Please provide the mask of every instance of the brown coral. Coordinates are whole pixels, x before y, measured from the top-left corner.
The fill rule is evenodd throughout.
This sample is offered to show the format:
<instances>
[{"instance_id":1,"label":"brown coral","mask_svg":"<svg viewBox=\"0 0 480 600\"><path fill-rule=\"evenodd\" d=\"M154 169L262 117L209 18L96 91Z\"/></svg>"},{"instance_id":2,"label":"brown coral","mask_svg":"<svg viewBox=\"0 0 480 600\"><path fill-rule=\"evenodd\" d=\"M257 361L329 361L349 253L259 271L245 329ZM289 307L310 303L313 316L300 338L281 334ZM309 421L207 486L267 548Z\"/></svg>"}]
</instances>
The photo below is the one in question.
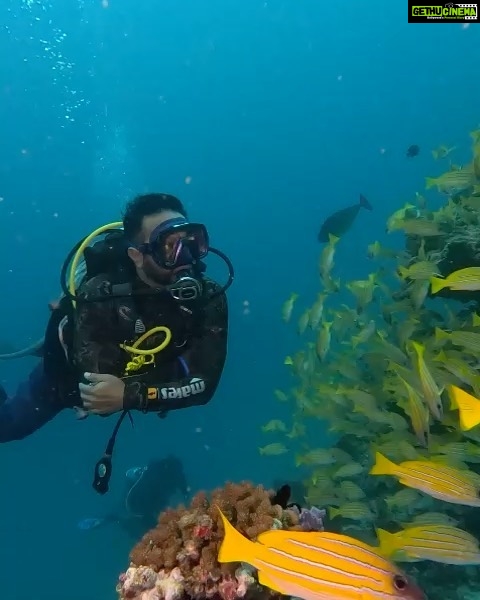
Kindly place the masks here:
<instances>
[{"instance_id":1,"label":"brown coral","mask_svg":"<svg viewBox=\"0 0 480 600\"><path fill-rule=\"evenodd\" d=\"M131 552L132 567L148 567L158 573L168 573L175 569L179 569L183 578L183 593L190 598L220 598L230 600L241 595L238 590L245 588L245 573L239 576L241 564L237 563L227 564L218 564L217 559L220 546L224 536L224 528L217 508L218 506L230 521L243 535L253 540L261 533L273 528L299 529L297 514L292 511L285 511L279 506L273 506L271 500L273 493L260 486L255 486L247 481L238 484L228 483L222 488L216 489L209 497L203 491L196 495L188 508L182 506L175 510L169 509L160 515L157 527L146 534Z\"/></svg>"}]
</instances>

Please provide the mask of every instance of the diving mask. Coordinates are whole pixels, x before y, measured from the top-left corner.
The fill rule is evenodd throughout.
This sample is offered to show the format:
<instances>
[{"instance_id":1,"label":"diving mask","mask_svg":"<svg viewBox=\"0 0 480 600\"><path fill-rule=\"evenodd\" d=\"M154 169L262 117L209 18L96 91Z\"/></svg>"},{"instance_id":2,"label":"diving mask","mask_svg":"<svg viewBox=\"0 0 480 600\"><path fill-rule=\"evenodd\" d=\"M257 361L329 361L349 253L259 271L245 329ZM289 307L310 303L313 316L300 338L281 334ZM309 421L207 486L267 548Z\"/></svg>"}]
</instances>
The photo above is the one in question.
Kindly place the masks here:
<instances>
[{"instance_id":1,"label":"diving mask","mask_svg":"<svg viewBox=\"0 0 480 600\"><path fill-rule=\"evenodd\" d=\"M148 242L137 247L140 252L150 255L159 266L166 269L175 269L182 266L190 265L207 256L209 249L209 237L206 227L199 223L189 223L185 218L174 218L163 222L152 231Z\"/></svg>"}]
</instances>

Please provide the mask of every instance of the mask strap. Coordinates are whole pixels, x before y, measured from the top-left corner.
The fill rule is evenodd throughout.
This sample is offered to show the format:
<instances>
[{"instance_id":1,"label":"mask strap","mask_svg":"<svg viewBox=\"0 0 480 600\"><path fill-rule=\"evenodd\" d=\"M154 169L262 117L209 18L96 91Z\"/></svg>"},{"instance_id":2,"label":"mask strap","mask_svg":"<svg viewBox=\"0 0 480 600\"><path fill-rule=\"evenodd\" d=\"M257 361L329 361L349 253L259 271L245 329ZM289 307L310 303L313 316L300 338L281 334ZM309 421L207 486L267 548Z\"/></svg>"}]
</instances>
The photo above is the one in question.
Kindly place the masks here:
<instances>
[{"instance_id":1,"label":"mask strap","mask_svg":"<svg viewBox=\"0 0 480 600\"><path fill-rule=\"evenodd\" d=\"M178 217L165 221L156 227L151 233L149 239L150 244L162 233L172 227L179 225L187 225L188 221L182 217Z\"/></svg>"}]
</instances>

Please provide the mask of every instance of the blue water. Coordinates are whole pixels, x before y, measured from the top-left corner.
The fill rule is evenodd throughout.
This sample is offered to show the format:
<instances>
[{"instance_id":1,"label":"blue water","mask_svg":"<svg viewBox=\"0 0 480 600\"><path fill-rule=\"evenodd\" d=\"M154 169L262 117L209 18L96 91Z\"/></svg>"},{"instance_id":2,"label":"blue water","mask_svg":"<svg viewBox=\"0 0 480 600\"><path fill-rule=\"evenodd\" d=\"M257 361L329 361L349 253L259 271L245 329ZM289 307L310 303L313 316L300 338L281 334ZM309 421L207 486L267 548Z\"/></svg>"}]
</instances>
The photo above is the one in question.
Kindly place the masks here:
<instances>
[{"instance_id":1,"label":"blue water","mask_svg":"<svg viewBox=\"0 0 480 600\"><path fill-rule=\"evenodd\" d=\"M458 163L469 156L468 132L479 125L478 54L480 27L442 24L408 25L406 2L377 0L367 3L270 0L108 0L3 0L0 6L0 282L0 339L21 346L41 336L48 317L47 303L59 295L59 269L72 244L98 226L118 219L125 200L140 191L166 191L180 196L194 219L207 223L213 244L229 254L238 274L230 292L231 322L229 358L221 386L210 406L168 416L168 424L152 416L137 416L134 429L125 424L119 437L111 493L101 498L91 490L92 469L111 431L112 419L77 420L67 412L28 439L0 447L0 558L1 596L7 600L113 600L116 575L126 566L131 542L116 526L86 530L76 527L82 519L100 517L121 506L125 470L171 453L183 460L192 491L243 478L269 484L275 479L297 476L291 460L260 457L256 448L266 442L258 426L273 417L284 417L286 408L277 404L271 390L293 384L282 360L299 346L294 327L286 327L280 320L281 305L293 290L301 294L299 307L310 305L318 290L316 233L321 222L332 211L357 201L360 190L375 205L373 214L362 213L337 253L338 272L345 280L367 274L366 244L385 239L385 218L423 189L425 175L439 175L442 167L433 161L430 151L442 144L459 146ZM0 379L10 393L34 364L33 358L0 364ZM420 144L421 155L409 161L404 155L409 144ZM222 278L223 272L212 257L211 274Z\"/></svg>"}]
</instances>

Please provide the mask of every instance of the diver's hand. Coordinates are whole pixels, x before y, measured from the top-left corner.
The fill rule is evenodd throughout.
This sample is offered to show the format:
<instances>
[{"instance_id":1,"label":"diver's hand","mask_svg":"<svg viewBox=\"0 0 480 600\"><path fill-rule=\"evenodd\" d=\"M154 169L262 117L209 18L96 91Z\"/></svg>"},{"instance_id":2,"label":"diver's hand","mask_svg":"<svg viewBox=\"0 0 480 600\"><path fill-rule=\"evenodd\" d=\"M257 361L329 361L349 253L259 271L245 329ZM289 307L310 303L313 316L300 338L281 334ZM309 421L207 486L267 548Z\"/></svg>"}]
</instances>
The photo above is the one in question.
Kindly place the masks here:
<instances>
[{"instance_id":1,"label":"diver's hand","mask_svg":"<svg viewBox=\"0 0 480 600\"><path fill-rule=\"evenodd\" d=\"M123 404L125 384L121 379L112 375L108 374L84 373L84 377L90 384L79 383L79 387L80 395L83 402L83 408L92 414L103 415L109 415L119 411L123 410Z\"/></svg>"}]
</instances>

